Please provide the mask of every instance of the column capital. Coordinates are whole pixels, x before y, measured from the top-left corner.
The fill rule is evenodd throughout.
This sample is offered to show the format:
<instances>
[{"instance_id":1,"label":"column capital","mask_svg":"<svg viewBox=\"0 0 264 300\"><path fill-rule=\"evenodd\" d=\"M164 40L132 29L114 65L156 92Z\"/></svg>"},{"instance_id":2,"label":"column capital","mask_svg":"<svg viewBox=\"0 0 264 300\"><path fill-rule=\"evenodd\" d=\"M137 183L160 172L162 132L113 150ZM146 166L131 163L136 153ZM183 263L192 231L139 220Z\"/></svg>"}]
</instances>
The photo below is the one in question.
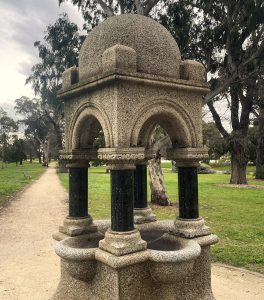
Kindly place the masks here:
<instances>
[{"instance_id":1,"label":"column capital","mask_svg":"<svg viewBox=\"0 0 264 300\"><path fill-rule=\"evenodd\" d=\"M146 155L145 148L141 147L121 148L115 147L117 148L100 148L98 151L98 158L101 160L106 161L109 167L109 169L116 170L120 170L135 169L135 165L144 162L146 158Z\"/></svg>"},{"instance_id":2,"label":"column capital","mask_svg":"<svg viewBox=\"0 0 264 300\"><path fill-rule=\"evenodd\" d=\"M87 161L87 162L91 161L98 160L97 153L97 149L64 149L59 152L60 154L60 156L59 156L61 160L65 160L70 163L70 162L81 161Z\"/></svg>"},{"instance_id":3,"label":"column capital","mask_svg":"<svg viewBox=\"0 0 264 300\"><path fill-rule=\"evenodd\" d=\"M199 162L204 159L208 159L208 149L207 147L203 147L193 148L188 147L184 148L176 148L168 149L167 152L167 158L170 160L174 160L176 163L177 167L195 167L199 166Z\"/></svg>"}]
</instances>

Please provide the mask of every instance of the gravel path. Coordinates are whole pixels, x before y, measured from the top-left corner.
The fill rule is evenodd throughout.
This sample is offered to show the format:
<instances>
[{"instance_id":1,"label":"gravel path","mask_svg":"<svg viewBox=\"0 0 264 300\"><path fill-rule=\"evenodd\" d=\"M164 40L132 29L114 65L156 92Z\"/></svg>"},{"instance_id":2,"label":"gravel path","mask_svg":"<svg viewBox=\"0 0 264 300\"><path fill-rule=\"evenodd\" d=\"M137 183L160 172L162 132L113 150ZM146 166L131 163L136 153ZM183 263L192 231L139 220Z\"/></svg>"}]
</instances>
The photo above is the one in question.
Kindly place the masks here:
<instances>
[{"instance_id":1,"label":"gravel path","mask_svg":"<svg viewBox=\"0 0 264 300\"><path fill-rule=\"evenodd\" d=\"M67 195L64 189L61 185L53 167L49 167L45 173L36 182L32 184L21 193L17 197L8 208L1 212L0 217L0 300L44 300L49 299L55 290L58 283L60 270L58 258L54 252L53 248L55 243L52 239L51 235L55 232L66 214L66 206L65 202ZM264 276L259 274L240 269L219 265L214 265L212 269L213 275L213 289L217 300L264 300Z\"/></svg>"}]
</instances>

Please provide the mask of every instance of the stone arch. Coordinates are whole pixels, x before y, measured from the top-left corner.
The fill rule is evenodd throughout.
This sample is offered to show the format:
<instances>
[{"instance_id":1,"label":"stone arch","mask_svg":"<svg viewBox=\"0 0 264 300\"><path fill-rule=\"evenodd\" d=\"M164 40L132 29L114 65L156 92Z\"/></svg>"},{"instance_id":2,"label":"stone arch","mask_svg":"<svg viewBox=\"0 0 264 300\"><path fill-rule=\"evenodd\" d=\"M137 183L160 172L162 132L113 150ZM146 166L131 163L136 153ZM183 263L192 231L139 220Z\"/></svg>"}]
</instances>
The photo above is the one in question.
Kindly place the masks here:
<instances>
[{"instance_id":1,"label":"stone arch","mask_svg":"<svg viewBox=\"0 0 264 300\"><path fill-rule=\"evenodd\" d=\"M71 148L76 149L88 147L91 147L92 142L98 134L101 128L104 134L105 143L105 147L109 147L113 144L112 141L112 135L111 126L108 118L106 114L99 108L93 103L89 103L82 106L77 110L73 118L71 123L69 137L70 135Z\"/></svg>"},{"instance_id":2,"label":"stone arch","mask_svg":"<svg viewBox=\"0 0 264 300\"><path fill-rule=\"evenodd\" d=\"M159 124L168 134L171 140L173 148L182 147L197 147L197 139L195 127L190 117L184 108L179 104L177 104L169 100L164 100L160 101L154 101L151 103L146 105L138 111L136 115L140 116L136 120L132 128L130 144L133 146L141 145L142 146L148 147L149 145L151 135L156 124Z\"/></svg>"}]
</instances>

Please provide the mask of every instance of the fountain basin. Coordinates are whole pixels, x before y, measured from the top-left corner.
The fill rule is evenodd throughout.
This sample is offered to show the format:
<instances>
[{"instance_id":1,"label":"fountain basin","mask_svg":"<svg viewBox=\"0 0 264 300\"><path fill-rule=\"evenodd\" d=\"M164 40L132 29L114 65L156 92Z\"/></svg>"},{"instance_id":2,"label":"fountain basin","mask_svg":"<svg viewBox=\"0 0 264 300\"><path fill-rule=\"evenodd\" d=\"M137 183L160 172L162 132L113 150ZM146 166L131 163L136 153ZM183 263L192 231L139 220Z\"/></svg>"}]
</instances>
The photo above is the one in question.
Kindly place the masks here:
<instances>
[{"instance_id":1,"label":"fountain basin","mask_svg":"<svg viewBox=\"0 0 264 300\"><path fill-rule=\"evenodd\" d=\"M155 281L165 283L174 283L182 279L188 275L192 273L195 259L199 256L201 252L201 248L198 243L194 241L185 239L168 234L164 234L159 238L148 243L149 259L149 270L152 277Z\"/></svg>"},{"instance_id":2,"label":"fountain basin","mask_svg":"<svg viewBox=\"0 0 264 300\"><path fill-rule=\"evenodd\" d=\"M104 236L98 232L94 234L85 235L77 237L74 237L63 240L57 244L55 248L55 252L62 258L62 263L63 267L67 272L70 275L74 278L87 282L92 280L95 276L97 267L97 263L95 259L95 251L99 246L99 242Z\"/></svg>"}]
</instances>

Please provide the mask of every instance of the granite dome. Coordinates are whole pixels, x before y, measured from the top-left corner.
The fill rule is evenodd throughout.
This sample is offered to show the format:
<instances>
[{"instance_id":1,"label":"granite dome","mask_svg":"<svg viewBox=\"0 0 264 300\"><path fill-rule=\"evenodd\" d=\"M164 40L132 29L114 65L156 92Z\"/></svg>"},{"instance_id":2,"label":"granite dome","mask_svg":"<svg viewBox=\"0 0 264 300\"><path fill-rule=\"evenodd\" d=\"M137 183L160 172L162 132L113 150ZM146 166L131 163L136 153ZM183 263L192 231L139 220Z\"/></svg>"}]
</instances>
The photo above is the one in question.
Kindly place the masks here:
<instances>
[{"instance_id":1,"label":"granite dome","mask_svg":"<svg viewBox=\"0 0 264 300\"><path fill-rule=\"evenodd\" d=\"M118 44L132 48L136 51L137 57L137 72L151 74L167 76L179 78L179 71L181 59L181 55L177 43L167 29L152 19L144 16L133 14L125 14L112 17L103 22L92 30L88 35L81 48L79 60L79 72L80 80L102 73L102 56L105 50Z\"/></svg>"}]
</instances>

